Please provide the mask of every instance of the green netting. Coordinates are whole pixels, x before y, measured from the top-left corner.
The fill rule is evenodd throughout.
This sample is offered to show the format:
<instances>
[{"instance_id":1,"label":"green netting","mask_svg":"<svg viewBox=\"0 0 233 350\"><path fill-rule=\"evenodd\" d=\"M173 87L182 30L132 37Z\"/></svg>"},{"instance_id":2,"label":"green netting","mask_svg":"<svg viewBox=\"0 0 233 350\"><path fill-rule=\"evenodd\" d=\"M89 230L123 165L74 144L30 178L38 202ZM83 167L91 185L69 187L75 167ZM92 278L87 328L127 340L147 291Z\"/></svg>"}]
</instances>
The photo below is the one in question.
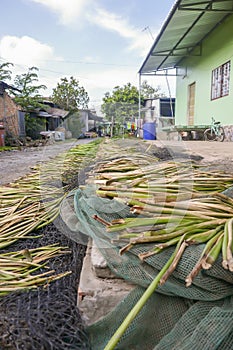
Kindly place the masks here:
<instances>
[{"instance_id":1,"label":"green netting","mask_svg":"<svg viewBox=\"0 0 233 350\"><path fill-rule=\"evenodd\" d=\"M228 350L233 349L233 298L233 274L221 267L221 259L220 257L210 270L201 271L189 288L185 287L185 278L199 259L203 246L189 246L184 253L175 271L163 286L159 286L155 292L129 327L115 349L165 350L178 349L194 349L211 350L215 349ZM137 256L142 250L142 246L138 245L123 255L119 255L120 244L115 245L111 241L116 237L116 233L107 233L104 226L93 218L95 214L107 221L131 215L127 206L114 200L96 197L94 187L87 187L83 191L79 189L73 194L75 215L67 220L66 211L63 207L63 219L71 229L73 233L73 239L79 240L80 232L92 238L107 261L109 267L116 275L134 283L136 287L115 309L104 318L88 328L93 350L103 350L111 337L144 292L146 287L150 284L172 254L174 248L170 248L141 262Z\"/></svg>"}]
</instances>

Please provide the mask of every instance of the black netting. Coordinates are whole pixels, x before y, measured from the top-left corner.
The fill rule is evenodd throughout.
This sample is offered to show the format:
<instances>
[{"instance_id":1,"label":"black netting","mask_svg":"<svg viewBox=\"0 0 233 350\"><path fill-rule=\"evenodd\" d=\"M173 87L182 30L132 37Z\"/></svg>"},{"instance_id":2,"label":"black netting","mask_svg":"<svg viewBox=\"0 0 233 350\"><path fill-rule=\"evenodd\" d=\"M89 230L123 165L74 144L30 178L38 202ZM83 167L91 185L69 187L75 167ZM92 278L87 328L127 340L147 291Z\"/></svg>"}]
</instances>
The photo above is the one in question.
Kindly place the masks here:
<instances>
[{"instance_id":1,"label":"black netting","mask_svg":"<svg viewBox=\"0 0 233 350\"><path fill-rule=\"evenodd\" d=\"M112 335L142 295L147 287L171 255L172 249L148 259L143 263L139 261L140 245L120 257L119 252L120 245L114 245L114 234L106 233L104 226L92 218L96 214L107 221L131 215L128 206L113 200L98 198L95 194L95 188L87 187L85 191L78 190L63 202L61 214L66 224L59 220L41 230L42 238L19 241L2 252L34 248L55 243L69 247L71 254L65 254L49 260L46 265L57 273L65 272L71 269L72 273L46 286L22 293L12 293L0 299L0 349L38 350L83 349L102 350ZM171 350L176 349L233 350L232 286L233 282L232 272L222 270L219 260L211 270L198 275L190 288L185 287L184 279L199 257L202 246L187 248L176 270L164 285L159 287L146 304L127 330L116 348L124 350ZM87 236L93 237L109 266L118 276L135 283L137 287L106 317L87 329L83 324L77 305L77 292L82 263L86 248ZM146 149L150 158L171 159L181 156L164 149L158 149L136 140L124 140L124 148L118 146L121 156L128 157L131 150L144 154ZM62 184L71 190L84 183L87 177L87 168L77 174L71 173L64 174ZM112 153L112 160L117 158L116 151L109 147L107 154ZM151 161L141 157L138 165ZM122 140L118 140L115 145L122 146ZM104 149L100 159L105 159Z\"/></svg>"},{"instance_id":2,"label":"black netting","mask_svg":"<svg viewBox=\"0 0 233 350\"><path fill-rule=\"evenodd\" d=\"M75 243L59 232L52 223L40 231L44 236L39 239L30 239L18 242L9 248L12 250L18 250L51 244L58 243L63 246L68 246L72 254L65 254L48 260L46 265L57 273L59 273L71 270L72 274L66 276L44 287L37 288L36 290L20 293L12 293L0 299L0 349L25 350L47 350L90 349L87 336L84 330L82 322L77 305L77 294L79 278L82 266L83 258L85 254L86 246Z\"/></svg>"}]
</instances>

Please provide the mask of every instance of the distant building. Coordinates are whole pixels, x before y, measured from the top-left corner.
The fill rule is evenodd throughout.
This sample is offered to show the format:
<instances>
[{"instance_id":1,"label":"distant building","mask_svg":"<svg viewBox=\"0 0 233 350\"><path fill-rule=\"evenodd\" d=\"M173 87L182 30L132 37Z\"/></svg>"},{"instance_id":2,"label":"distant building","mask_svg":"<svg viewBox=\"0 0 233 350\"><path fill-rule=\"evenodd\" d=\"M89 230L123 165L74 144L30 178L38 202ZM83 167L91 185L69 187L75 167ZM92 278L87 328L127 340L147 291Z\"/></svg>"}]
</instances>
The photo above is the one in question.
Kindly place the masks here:
<instances>
[{"instance_id":1,"label":"distant building","mask_svg":"<svg viewBox=\"0 0 233 350\"><path fill-rule=\"evenodd\" d=\"M25 113L21 110L20 106L17 106L13 100L8 94L5 89L15 89L15 88L1 81L0 82L0 124L4 126L5 133L6 133L13 136L11 137L25 137L26 133L25 132L25 122L24 117Z\"/></svg>"},{"instance_id":2,"label":"distant building","mask_svg":"<svg viewBox=\"0 0 233 350\"><path fill-rule=\"evenodd\" d=\"M148 122L152 121L156 123L156 128L157 132L161 131L163 127L174 125L175 107L175 98L170 98L162 97L160 98L150 99L146 99L144 104L144 108L141 109L143 117L144 122Z\"/></svg>"},{"instance_id":3,"label":"distant building","mask_svg":"<svg viewBox=\"0 0 233 350\"><path fill-rule=\"evenodd\" d=\"M94 111L87 109L80 109L79 112L80 120L82 124L82 132L95 131L97 131L98 126L103 122L103 118L96 115L95 111Z\"/></svg>"},{"instance_id":4,"label":"distant building","mask_svg":"<svg viewBox=\"0 0 233 350\"><path fill-rule=\"evenodd\" d=\"M18 90L13 87L3 82L0 82L0 123L4 128L5 136L13 139L22 138L26 137L25 122L25 116L26 112L20 106L15 103L13 98L6 92L6 89L12 90ZM60 126L61 126L67 116L68 116L69 112L64 110L60 108L56 105L49 101L46 100L41 102L42 106L43 107L37 108L29 113L31 118L39 118L44 121L41 125L41 128L35 136L36 137L40 137L40 132L54 131Z\"/></svg>"}]
</instances>

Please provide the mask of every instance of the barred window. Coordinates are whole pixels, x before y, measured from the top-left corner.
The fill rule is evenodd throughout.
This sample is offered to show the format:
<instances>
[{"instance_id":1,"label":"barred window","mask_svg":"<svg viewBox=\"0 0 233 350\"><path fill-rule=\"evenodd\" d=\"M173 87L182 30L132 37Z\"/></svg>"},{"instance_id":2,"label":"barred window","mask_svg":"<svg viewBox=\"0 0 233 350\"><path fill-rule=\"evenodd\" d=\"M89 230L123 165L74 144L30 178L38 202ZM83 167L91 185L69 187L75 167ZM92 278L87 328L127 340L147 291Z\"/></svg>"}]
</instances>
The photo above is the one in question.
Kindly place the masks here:
<instances>
[{"instance_id":1,"label":"barred window","mask_svg":"<svg viewBox=\"0 0 233 350\"><path fill-rule=\"evenodd\" d=\"M211 100L212 100L225 96L229 95L229 90L230 70L230 61L229 61L224 64L220 66L212 71L212 75L211 94Z\"/></svg>"}]
</instances>

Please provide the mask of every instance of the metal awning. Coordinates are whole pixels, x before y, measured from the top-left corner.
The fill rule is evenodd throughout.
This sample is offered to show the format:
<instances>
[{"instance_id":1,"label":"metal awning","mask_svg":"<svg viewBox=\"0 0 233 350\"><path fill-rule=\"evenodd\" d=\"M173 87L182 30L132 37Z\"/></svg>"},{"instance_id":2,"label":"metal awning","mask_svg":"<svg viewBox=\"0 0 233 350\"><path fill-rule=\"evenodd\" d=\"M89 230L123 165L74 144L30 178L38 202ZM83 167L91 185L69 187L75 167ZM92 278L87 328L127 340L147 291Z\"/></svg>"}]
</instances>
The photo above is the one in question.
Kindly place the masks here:
<instances>
[{"instance_id":1,"label":"metal awning","mask_svg":"<svg viewBox=\"0 0 233 350\"><path fill-rule=\"evenodd\" d=\"M219 25L229 16L233 14L233 0L180 0L176 1L162 27L152 47L138 72L142 75L146 75L161 74L165 69L167 75L168 69L173 69L179 67L179 64L182 59L188 56L201 56L202 52L202 41Z\"/></svg>"}]
</instances>

